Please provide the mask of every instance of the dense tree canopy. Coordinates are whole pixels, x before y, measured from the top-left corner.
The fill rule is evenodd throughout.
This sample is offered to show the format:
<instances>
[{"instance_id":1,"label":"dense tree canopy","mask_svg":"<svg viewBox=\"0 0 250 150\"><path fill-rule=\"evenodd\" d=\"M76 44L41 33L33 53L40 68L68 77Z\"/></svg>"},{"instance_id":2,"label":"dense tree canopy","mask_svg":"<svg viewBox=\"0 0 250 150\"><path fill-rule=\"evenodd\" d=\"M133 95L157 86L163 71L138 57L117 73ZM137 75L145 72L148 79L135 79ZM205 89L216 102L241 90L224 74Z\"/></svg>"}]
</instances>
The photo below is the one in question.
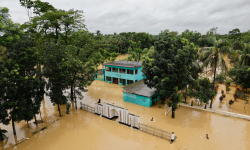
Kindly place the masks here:
<instances>
[{"instance_id":1,"label":"dense tree canopy","mask_svg":"<svg viewBox=\"0 0 250 150\"><path fill-rule=\"evenodd\" d=\"M195 55L197 54L197 49L195 48L193 43L190 44L187 39L173 37L167 29L166 31L159 33L159 40L155 42L155 51L151 58L147 57L143 59L143 67L142 71L146 77L145 84L151 88L155 87L160 96L164 102L165 98L170 98L170 103L168 104L172 106L172 117L174 117L174 112L177 107L177 105L180 101L180 96L181 95L177 94L178 90L184 89L190 80L191 72L190 73L192 63L195 59Z\"/></svg>"}]
</instances>

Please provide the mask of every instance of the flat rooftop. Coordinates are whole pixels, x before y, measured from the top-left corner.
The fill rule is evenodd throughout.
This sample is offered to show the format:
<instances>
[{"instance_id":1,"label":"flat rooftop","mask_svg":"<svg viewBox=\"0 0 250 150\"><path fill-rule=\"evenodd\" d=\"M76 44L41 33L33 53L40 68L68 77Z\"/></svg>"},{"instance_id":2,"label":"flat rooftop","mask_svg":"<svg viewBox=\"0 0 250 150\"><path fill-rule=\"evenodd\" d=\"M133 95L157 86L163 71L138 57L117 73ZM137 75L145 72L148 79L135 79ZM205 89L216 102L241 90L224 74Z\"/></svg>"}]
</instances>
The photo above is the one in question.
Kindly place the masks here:
<instances>
[{"instance_id":1,"label":"flat rooftop","mask_svg":"<svg viewBox=\"0 0 250 150\"><path fill-rule=\"evenodd\" d=\"M124 87L124 92L128 93L133 94L139 95L147 97L152 97L155 93L156 95L156 89L154 88L151 89L144 84L144 80L140 80L140 81L130 84Z\"/></svg>"},{"instance_id":2,"label":"flat rooftop","mask_svg":"<svg viewBox=\"0 0 250 150\"><path fill-rule=\"evenodd\" d=\"M116 61L112 62L109 62L104 64L104 65L119 66L133 68L141 67L142 66L142 62L132 61Z\"/></svg>"}]
</instances>

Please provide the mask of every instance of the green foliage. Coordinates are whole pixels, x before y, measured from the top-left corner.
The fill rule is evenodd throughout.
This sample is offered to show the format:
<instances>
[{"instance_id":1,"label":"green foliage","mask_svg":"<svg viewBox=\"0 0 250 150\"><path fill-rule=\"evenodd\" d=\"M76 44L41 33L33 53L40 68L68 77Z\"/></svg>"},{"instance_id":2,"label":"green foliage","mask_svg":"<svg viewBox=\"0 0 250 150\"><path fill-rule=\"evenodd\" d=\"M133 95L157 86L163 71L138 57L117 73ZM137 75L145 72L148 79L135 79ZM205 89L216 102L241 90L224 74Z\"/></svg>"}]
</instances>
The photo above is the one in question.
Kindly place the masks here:
<instances>
[{"instance_id":1,"label":"green foliage","mask_svg":"<svg viewBox=\"0 0 250 150\"><path fill-rule=\"evenodd\" d=\"M196 31L190 31L187 29L183 32L182 32L181 36L180 34L181 37L187 39L190 43L194 42L193 43L198 45L199 43L198 39L201 38L201 33L200 33Z\"/></svg>"},{"instance_id":2,"label":"green foliage","mask_svg":"<svg viewBox=\"0 0 250 150\"><path fill-rule=\"evenodd\" d=\"M193 44L189 44L188 41L179 37L173 37L167 29L159 34L159 39L155 43L155 51L150 59L149 57L143 57L143 67L142 71L146 77L144 83L149 87L155 87L160 95L160 99L164 101L166 98L170 98L171 102L169 104L173 108L173 112L177 108L177 104L181 101L181 95L177 94L177 90L185 88L189 81L193 79L190 78L191 72L190 74L191 65L194 60L197 53L197 49L195 48Z\"/></svg>"},{"instance_id":3,"label":"green foliage","mask_svg":"<svg viewBox=\"0 0 250 150\"><path fill-rule=\"evenodd\" d=\"M229 85L231 84L231 80L229 78L227 81L226 79L226 84Z\"/></svg>"},{"instance_id":4,"label":"green foliage","mask_svg":"<svg viewBox=\"0 0 250 150\"><path fill-rule=\"evenodd\" d=\"M240 38L240 31L237 27L236 29L234 29L231 31L229 31L229 38L232 39L236 39Z\"/></svg>"},{"instance_id":5,"label":"green foliage","mask_svg":"<svg viewBox=\"0 0 250 150\"><path fill-rule=\"evenodd\" d=\"M141 44L140 40L138 43L134 42L131 40L129 41L130 45L130 48L128 49L128 53L132 55L127 58L124 60L131 61L141 61L142 59L142 51L143 53L142 49L140 49Z\"/></svg>"},{"instance_id":6,"label":"green foliage","mask_svg":"<svg viewBox=\"0 0 250 150\"><path fill-rule=\"evenodd\" d=\"M5 130L1 130L0 128L0 141L7 139L7 136L3 133L7 133L7 131Z\"/></svg>"},{"instance_id":7,"label":"green foliage","mask_svg":"<svg viewBox=\"0 0 250 150\"><path fill-rule=\"evenodd\" d=\"M69 110L71 106L71 104L67 102L66 105L66 113L69 114Z\"/></svg>"},{"instance_id":8,"label":"green foliage","mask_svg":"<svg viewBox=\"0 0 250 150\"><path fill-rule=\"evenodd\" d=\"M214 39L213 41L214 45L213 47L207 47L202 49L200 53L200 61L203 62L202 68L206 67L210 67L213 69L214 73L214 83L215 85L216 77L216 71L219 66L221 67L222 73L225 76L228 70L228 68L224 59L225 54L231 53L232 50L230 46L231 46L229 42L226 40L221 40L223 39L217 40Z\"/></svg>"},{"instance_id":9,"label":"green foliage","mask_svg":"<svg viewBox=\"0 0 250 150\"><path fill-rule=\"evenodd\" d=\"M40 81L36 75L36 70L34 67L39 57L36 51L33 47L35 42L28 36L24 36L20 41L14 44L6 50L7 55L3 60L0 65L0 86L2 90L0 94L1 96L0 100L1 118L1 122L5 124L9 124L11 118L14 126L14 122L18 122L22 120L28 121L32 119L35 114L38 114L38 110L40 109L40 105L42 98L40 94ZM6 117L10 117L7 120ZM9 111L7 116L7 111Z\"/></svg>"},{"instance_id":10,"label":"green foliage","mask_svg":"<svg viewBox=\"0 0 250 150\"><path fill-rule=\"evenodd\" d=\"M250 77L250 73L249 69L250 67L248 66L243 66L239 67L236 71L236 83L245 89L250 88L250 79L249 81Z\"/></svg>"},{"instance_id":11,"label":"green foliage","mask_svg":"<svg viewBox=\"0 0 250 150\"><path fill-rule=\"evenodd\" d=\"M215 89L215 87L213 83L210 83L209 79L207 78L202 78L202 77L198 79L192 84L193 86L189 89L189 93L187 93L191 96L189 97L195 97L195 98L200 100L201 104L203 102L207 104L208 104L209 100L214 100L212 99L216 96L217 92Z\"/></svg>"},{"instance_id":12,"label":"green foliage","mask_svg":"<svg viewBox=\"0 0 250 150\"><path fill-rule=\"evenodd\" d=\"M14 22L10 20L9 9L5 7L0 7L0 46L9 47L13 42L17 42L19 41L21 36L25 34L24 33L20 28L20 24L16 23L12 23Z\"/></svg>"},{"instance_id":13,"label":"green foliage","mask_svg":"<svg viewBox=\"0 0 250 150\"><path fill-rule=\"evenodd\" d=\"M236 80L237 68L235 67L233 68L232 68L227 72L227 76L231 78L234 83L238 82Z\"/></svg>"},{"instance_id":14,"label":"green foliage","mask_svg":"<svg viewBox=\"0 0 250 150\"><path fill-rule=\"evenodd\" d=\"M215 77L216 82L223 83L225 80L225 78L223 74L221 72L220 74L216 74L216 79Z\"/></svg>"},{"instance_id":15,"label":"green foliage","mask_svg":"<svg viewBox=\"0 0 250 150\"><path fill-rule=\"evenodd\" d=\"M250 64L250 44L243 44L242 47L243 48L239 50L239 49L233 52L234 57L235 55L235 60L237 64L242 65L249 66Z\"/></svg>"}]
</instances>

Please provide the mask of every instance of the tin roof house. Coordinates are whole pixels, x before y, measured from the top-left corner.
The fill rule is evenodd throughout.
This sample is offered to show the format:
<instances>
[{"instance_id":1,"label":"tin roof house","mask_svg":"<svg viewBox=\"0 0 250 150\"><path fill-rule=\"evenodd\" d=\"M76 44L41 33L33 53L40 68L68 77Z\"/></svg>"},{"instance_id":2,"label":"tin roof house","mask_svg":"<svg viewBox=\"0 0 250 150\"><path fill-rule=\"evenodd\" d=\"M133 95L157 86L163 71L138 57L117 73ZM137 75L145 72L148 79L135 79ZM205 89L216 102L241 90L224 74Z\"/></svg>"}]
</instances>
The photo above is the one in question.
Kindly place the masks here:
<instances>
[{"instance_id":1,"label":"tin roof house","mask_svg":"<svg viewBox=\"0 0 250 150\"><path fill-rule=\"evenodd\" d=\"M123 88L123 99L124 101L140 105L147 107L149 107L153 104L157 102L159 100L159 96L156 92L156 89L154 88L150 89L152 88L146 87L148 86L144 84L144 80L142 80L135 83L128 85Z\"/></svg>"}]
</instances>

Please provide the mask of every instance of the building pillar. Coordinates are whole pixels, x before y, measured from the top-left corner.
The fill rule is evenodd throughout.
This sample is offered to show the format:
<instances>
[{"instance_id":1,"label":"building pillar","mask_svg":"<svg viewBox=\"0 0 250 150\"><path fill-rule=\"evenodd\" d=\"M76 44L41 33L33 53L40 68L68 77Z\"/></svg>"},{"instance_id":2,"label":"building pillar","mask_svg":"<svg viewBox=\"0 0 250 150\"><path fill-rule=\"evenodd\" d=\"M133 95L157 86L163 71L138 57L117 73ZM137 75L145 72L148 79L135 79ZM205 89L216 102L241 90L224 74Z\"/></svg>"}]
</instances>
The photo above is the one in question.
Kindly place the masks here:
<instances>
[{"instance_id":1,"label":"building pillar","mask_svg":"<svg viewBox=\"0 0 250 150\"><path fill-rule=\"evenodd\" d=\"M126 84L125 84L127 87L127 79L124 80L126 80Z\"/></svg>"},{"instance_id":2,"label":"building pillar","mask_svg":"<svg viewBox=\"0 0 250 150\"><path fill-rule=\"evenodd\" d=\"M118 73L121 73L119 72L120 68L118 68Z\"/></svg>"},{"instance_id":3,"label":"building pillar","mask_svg":"<svg viewBox=\"0 0 250 150\"><path fill-rule=\"evenodd\" d=\"M113 77L111 77L111 83L113 83Z\"/></svg>"},{"instance_id":4,"label":"building pillar","mask_svg":"<svg viewBox=\"0 0 250 150\"><path fill-rule=\"evenodd\" d=\"M112 69L112 67L110 67L110 71L113 72Z\"/></svg>"},{"instance_id":5,"label":"building pillar","mask_svg":"<svg viewBox=\"0 0 250 150\"><path fill-rule=\"evenodd\" d=\"M135 70L133 70L133 75L135 75Z\"/></svg>"}]
</instances>

